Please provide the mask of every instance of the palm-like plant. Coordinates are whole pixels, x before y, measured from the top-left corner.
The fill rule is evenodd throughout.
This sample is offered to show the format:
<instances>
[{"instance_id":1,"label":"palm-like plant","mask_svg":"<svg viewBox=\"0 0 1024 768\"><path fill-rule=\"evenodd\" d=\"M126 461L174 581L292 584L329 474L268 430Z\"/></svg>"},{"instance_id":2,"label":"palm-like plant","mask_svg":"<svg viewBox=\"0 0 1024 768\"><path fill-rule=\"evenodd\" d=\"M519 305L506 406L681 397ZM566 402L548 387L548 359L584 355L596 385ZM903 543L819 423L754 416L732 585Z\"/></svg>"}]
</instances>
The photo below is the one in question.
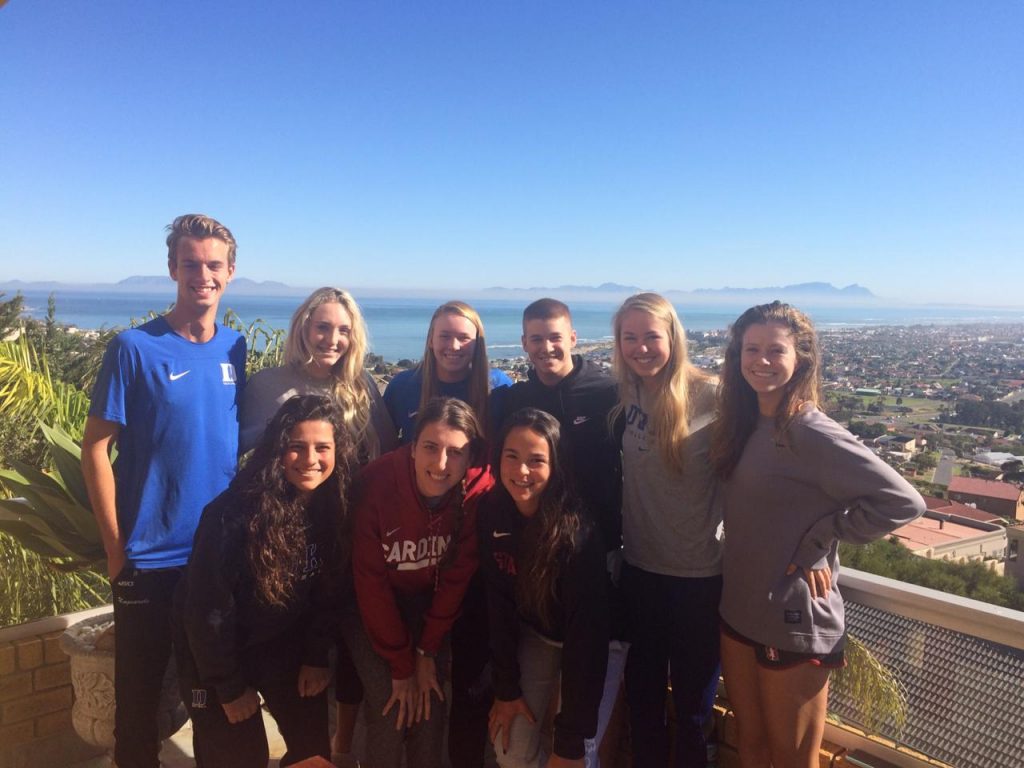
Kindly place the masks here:
<instances>
[{"instance_id":1,"label":"palm-like plant","mask_svg":"<svg viewBox=\"0 0 1024 768\"><path fill-rule=\"evenodd\" d=\"M247 376L265 368L282 366L284 358L284 343L286 335L285 330L272 328L262 317L246 325L232 309L227 309L224 314L222 324L241 333L245 339L247 351Z\"/></svg>"},{"instance_id":2,"label":"palm-like plant","mask_svg":"<svg viewBox=\"0 0 1024 768\"><path fill-rule=\"evenodd\" d=\"M45 355L38 352L27 337L23 335L16 340L0 343L0 416L18 419L31 426L31 438L40 432L46 445L51 471L45 471L8 456L8 468L0 469L0 482L15 499L0 499L0 529L50 564L63 570L87 569L102 561L104 553L89 502L82 473L80 441L89 407L89 396L72 384L52 377Z\"/></svg>"},{"instance_id":3,"label":"palm-like plant","mask_svg":"<svg viewBox=\"0 0 1024 768\"><path fill-rule=\"evenodd\" d=\"M89 501L81 467L81 450L79 445L61 429L41 425L54 466L53 473L42 472L21 462L12 461L13 469L0 471L0 481L21 499L0 499L0 530L17 539L23 546L62 570L75 570L93 567L104 560L105 554Z\"/></svg>"},{"instance_id":4,"label":"palm-like plant","mask_svg":"<svg viewBox=\"0 0 1024 768\"><path fill-rule=\"evenodd\" d=\"M81 439L89 406L89 397L74 385L51 376L49 366L44 355L39 354L27 337L23 335L16 340L8 342L0 342L0 414L12 417L29 417L34 424L46 423L58 427L77 441Z\"/></svg>"},{"instance_id":5,"label":"palm-like plant","mask_svg":"<svg viewBox=\"0 0 1024 768\"><path fill-rule=\"evenodd\" d=\"M876 732L885 725L889 725L897 733L901 733L906 723L908 702L905 689L892 671L887 667L858 639L848 635L846 650L847 667L832 672L830 685L832 694L841 694L857 704L862 724Z\"/></svg>"}]
</instances>

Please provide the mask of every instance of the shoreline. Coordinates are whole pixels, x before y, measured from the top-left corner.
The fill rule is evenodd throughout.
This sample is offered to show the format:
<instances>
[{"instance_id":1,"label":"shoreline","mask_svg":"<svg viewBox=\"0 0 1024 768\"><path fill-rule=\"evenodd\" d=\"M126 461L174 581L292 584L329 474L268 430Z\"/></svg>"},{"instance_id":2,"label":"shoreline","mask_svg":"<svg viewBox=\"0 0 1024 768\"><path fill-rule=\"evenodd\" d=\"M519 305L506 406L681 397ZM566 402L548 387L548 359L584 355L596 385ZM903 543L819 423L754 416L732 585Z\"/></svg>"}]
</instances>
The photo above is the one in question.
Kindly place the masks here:
<instances>
[{"instance_id":1,"label":"shoreline","mask_svg":"<svg viewBox=\"0 0 1024 768\"><path fill-rule=\"evenodd\" d=\"M991 321L926 323L823 323L816 326L819 339L847 339L854 335L862 335L868 340L882 335L931 337L940 334L953 337L960 335L984 336L1003 341L1024 340L1024 320ZM692 357L697 357L706 350L723 346L729 326L697 330L686 329ZM600 340L586 340L578 343L573 351L586 357L610 365L614 342L609 336ZM57 320L55 325L60 332L84 339L97 339L104 333L125 330L132 326L116 326L93 329ZM518 354L493 354L491 349L488 355L491 366L506 370L528 365L528 357L517 344ZM398 366L399 362L419 363L421 354L415 357L395 357L391 359L371 350L367 351L368 369L379 363L391 369L401 370L412 366ZM246 325L236 318L241 331L263 322L262 330L280 334L282 344L287 329L276 328L261 320ZM31 323L45 324L44 320L22 314L22 320ZM12 341L18 338L19 332L0 341ZM504 352L512 344L503 344L498 347ZM138 320L147 321L152 318L145 317ZM421 343L417 338L415 343L418 348Z\"/></svg>"}]
</instances>

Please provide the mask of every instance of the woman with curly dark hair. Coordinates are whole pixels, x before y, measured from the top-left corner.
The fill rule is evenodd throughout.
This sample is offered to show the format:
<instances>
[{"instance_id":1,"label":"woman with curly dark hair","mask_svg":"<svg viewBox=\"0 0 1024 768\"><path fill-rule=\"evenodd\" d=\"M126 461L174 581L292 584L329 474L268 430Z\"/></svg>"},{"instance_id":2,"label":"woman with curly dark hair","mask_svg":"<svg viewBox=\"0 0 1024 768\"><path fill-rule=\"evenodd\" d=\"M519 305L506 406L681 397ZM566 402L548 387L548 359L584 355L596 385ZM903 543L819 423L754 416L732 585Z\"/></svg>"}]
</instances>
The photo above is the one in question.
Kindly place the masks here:
<instances>
[{"instance_id":1,"label":"woman with curly dark hair","mask_svg":"<svg viewBox=\"0 0 1024 768\"><path fill-rule=\"evenodd\" d=\"M286 766L316 755L330 756L324 692L329 682L328 652L334 641L333 623L336 610L332 594L348 561L340 535L354 445L332 400L323 396L300 396L286 402L270 422L254 452L224 493L205 508L196 533L192 555L175 597L176 646L181 692L193 722L195 753L198 766L265 767L268 760L268 746L259 707L260 695L275 719L288 749L280 764Z\"/></svg>"},{"instance_id":2,"label":"woman with curly dark hair","mask_svg":"<svg viewBox=\"0 0 1024 768\"><path fill-rule=\"evenodd\" d=\"M478 529L488 600L495 697L489 720L489 732L500 766L538 766L544 763L540 741L540 722L553 699L558 699L561 679L561 708L554 722L554 748L545 765L560 768L584 765L585 754L593 754L609 647L609 610L606 589L606 554L598 529L587 524L577 496L568 486L557 419L542 410L527 407L512 414L503 425L494 466L500 481L481 503Z\"/></svg>"}]
</instances>

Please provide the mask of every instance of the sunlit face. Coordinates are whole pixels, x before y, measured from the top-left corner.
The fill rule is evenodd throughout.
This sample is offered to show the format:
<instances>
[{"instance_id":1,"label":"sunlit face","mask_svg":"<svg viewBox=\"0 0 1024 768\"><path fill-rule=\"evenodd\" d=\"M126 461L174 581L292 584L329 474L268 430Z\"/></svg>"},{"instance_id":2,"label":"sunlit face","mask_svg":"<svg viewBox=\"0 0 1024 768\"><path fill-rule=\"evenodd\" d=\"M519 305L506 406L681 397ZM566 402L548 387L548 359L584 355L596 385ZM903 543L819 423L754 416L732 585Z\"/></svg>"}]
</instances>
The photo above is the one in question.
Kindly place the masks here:
<instances>
[{"instance_id":1,"label":"sunlit face","mask_svg":"<svg viewBox=\"0 0 1024 768\"><path fill-rule=\"evenodd\" d=\"M175 262L169 269L170 276L177 282L177 294L176 305L192 313L203 313L210 310L215 312L223 292L233 276L234 268L228 261L229 245L218 238L197 239L183 236L177 243L175 249Z\"/></svg>"},{"instance_id":2,"label":"sunlit face","mask_svg":"<svg viewBox=\"0 0 1024 768\"><path fill-rule=\"evenodd\" d=\"M460 483L465 475L470 459L470 441L468 436L460 430L454 429L441 422L432 422L425 426L413 446L412 453L417 489L424 497L435 497L443 495Z\"/></svg>"},{"instance_id":3,"label":"sunlit face","mask_svg":"<svg viewBox=\"0 0 1024 768\"><path fill-rule=\"evenodd\" d=\"M350 346L352 330L352 317L340 303L325 303L316 307L305 326L304 332L306 344L313 357L307 365L307 371L316 378L325 378L329 376L334 365L343 359Z\"/></svg>"},{"instance_id":4,"label":"sunlit face","mask_svg":"<svg viewBox=\"0 0 1024 768\"><path fill-rule=\"evenodd\" d=\"M664 368L670 358L671 352L670 329L668 323L643 310L631 309L624 314L621 321L618 343L621 356L627 367L648 386L652 386L655 378Z\"/></svg>"},{"instance_id":5,"label":"sunlit face","mask_svg":"<svg viewBox=\"0 0 1024 768\"><path fill-rule=\"evenodd\" d=\"M286 480L290 483L303 495L307 495L316 489L331 476L335 467L335 445L333 428L329 422L319 420L301 421L293 427L289 433L287 446L280 459Z\"/></svg>"},{"instance_id":6,"label":"sunlit face","mask_svg":"<svg viewBox=\"0 0 1024 768\"><path fill-rule=\"evenodd\" d=\"M798 360L791 331L785 324L773 322L762 324L754 324L748 327L743 335L740 360L742 377L757 395L760 412L765 415L774 415L784 395L786 386L792 378L798 366Z\"/></svg>"},{"instance_id":7,"label":"sunlit face","mask_svg":"<svg viewBox=\"0 0 1024 768\"><path fill-rule=\"evenodd\" d=\"M476 327L471 320L461 315L447 313L441 315L434 320L429 345L434 357L438 377L442 382L452 383L461 381L468 378L478 335Z\"/></svg>"},{"instance_id":8,"label":"sunlit face","mask_svg":"<svg viewBox=\"0 0 1024 768\"><path fill-rule=\"evenodd\" d=\"M577 341L577 336L568 317L528 320L524 325L522 344L541 382L549 386L555 385L571 372L573 367L571 352Z\"/></svg>"},{"instance_id":9,"label":"sunlit face","mask_svg":"<svg viewBox=\"0 0 1024 768\"><path fill-rule=\"evenodd\" d=\"M528 517L536 513L539 508L541 497L550 480L551 474L551 458L549 444L545 437L527 427L515 427L509 431L502 448L500 467L501 481L513 500L520 513Z\"/></svg>"}]
</instances>

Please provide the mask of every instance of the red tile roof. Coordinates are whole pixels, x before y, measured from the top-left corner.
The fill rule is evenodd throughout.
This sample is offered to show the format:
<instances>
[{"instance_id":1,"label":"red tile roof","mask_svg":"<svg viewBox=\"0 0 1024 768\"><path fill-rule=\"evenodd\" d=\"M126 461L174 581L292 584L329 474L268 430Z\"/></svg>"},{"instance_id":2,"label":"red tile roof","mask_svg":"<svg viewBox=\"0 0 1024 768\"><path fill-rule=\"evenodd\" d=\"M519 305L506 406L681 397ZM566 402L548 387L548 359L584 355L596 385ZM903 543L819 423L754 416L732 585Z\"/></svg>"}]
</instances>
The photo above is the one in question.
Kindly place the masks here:
<instances>
[{"instance_id":1,"label":"red tile roof","mask_svg":"<svg viewBox=\"0 0 1024 768\"><path fill-rule=\"evenodd\" d=\"M997 515L958 502L930 496L923 495L928 510L939 513L953 515L982 522L998 522L1003 519Z\"/></svg>"},{"instance_id":2,"label":"red tile roof","mask_svg":"<svg viewBox=\"0 0 1024 768\"><path fill-rule=\"evenodd\" d=\"M953 477L948 487L948 491L970 494L992 498L1015 501L1020 498L1022 491L1015 485L1007 483L982 479L957 476Z\"/></svg>"}]
</instances>

